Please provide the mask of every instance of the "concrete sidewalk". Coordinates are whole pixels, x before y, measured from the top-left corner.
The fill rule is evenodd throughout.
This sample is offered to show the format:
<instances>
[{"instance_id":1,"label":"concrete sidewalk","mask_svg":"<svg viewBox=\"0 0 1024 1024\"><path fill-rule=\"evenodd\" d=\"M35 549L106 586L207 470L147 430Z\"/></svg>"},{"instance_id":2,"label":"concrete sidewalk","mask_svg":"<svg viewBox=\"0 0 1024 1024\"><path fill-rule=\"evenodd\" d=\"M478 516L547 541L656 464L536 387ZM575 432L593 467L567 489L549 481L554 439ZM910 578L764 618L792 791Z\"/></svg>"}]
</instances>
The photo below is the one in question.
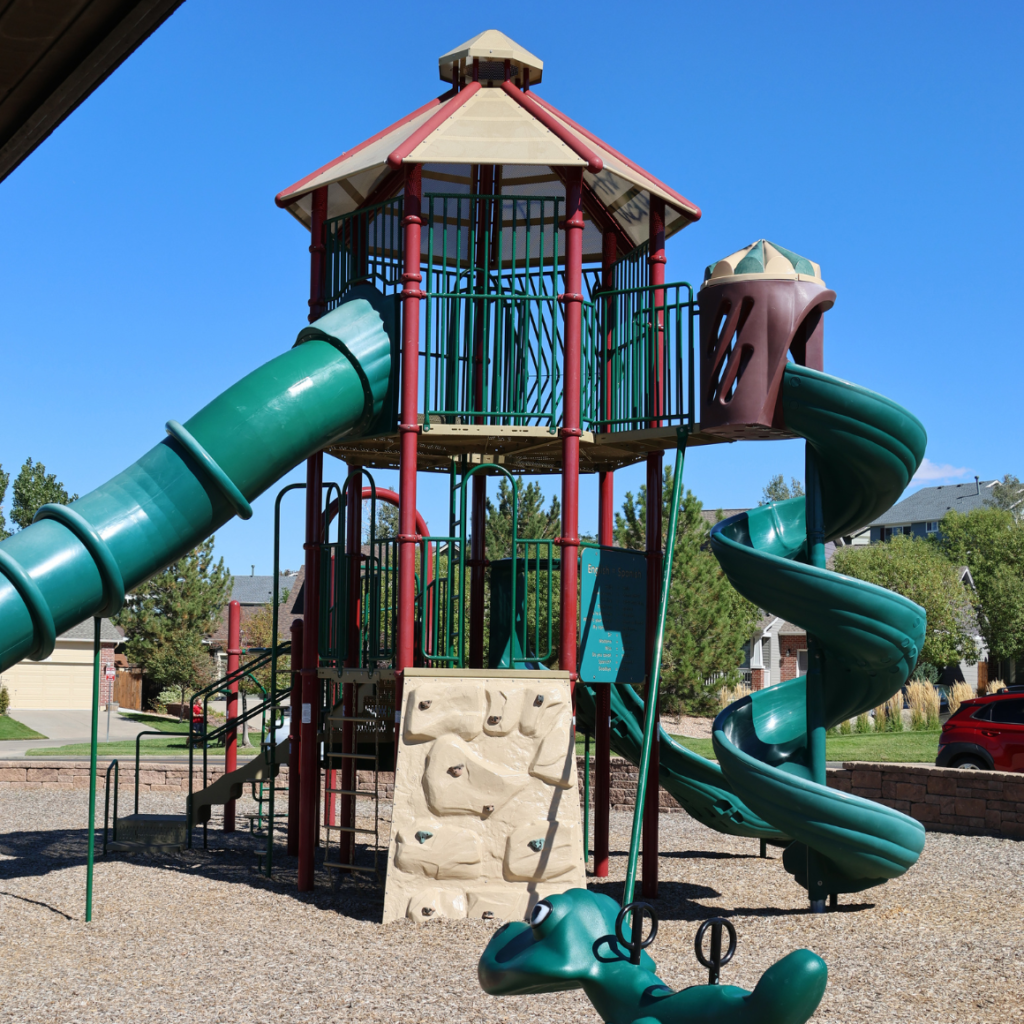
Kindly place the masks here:
<instances>
[{"instance_id":1,"label":"concrete sidewalk","mask_svg":"<svg viewBox=\"0 0 1024 1024\"><path fill-rule=\"evenodd\" d=\"M0 741L0 759L23 757L29 749L61 747L68 744L89 743L91 739L91 712L87 709L63 710L41 709L17 709L10 712L10 717L48 738L41 740L12 740ZM138 733L147 731L151 726L121 716L118 712L111 712L110 717L109 741L133 741ZM107 741L107 712L102 708L99 713L99 725L98 738L101 743Z\"/></svg>"}]
</instances>

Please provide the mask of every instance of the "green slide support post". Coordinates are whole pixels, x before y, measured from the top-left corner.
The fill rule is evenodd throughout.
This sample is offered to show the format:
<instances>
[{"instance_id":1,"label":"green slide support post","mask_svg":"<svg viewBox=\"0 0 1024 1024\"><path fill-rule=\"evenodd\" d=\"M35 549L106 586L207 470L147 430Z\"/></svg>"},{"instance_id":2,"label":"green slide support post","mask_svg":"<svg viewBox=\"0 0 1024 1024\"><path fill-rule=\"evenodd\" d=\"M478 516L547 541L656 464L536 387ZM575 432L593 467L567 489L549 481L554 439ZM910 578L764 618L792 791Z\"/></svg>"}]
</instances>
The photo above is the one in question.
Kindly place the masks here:
<instances>
[{"instance_id":1,"label":"green slide support post","mask_svg":"<svg viewBox=\"0 0 1024 1024\"><path fill-rule=\"evenodd\" d=\"M90 923L92 919L94 865L95 857L95 811L97 780L99 692L101 645L101 618L95 617L94 622L93 676L92 695L90 757L90 774L88 824L86 899L85 920Z\"/></svg>"},{"instance_id":2,"label":"green slide support post","mask_svg":"<svg viewBox=\"0 0 1024 1024\"><path fill-rule=\"evenodd\" d=\"M804 628L809 638L809 673L747 695L720 713L714 723L713 744L724 775L739 798L755 813L795 840L784 850L783 865L808 892L814 910L823 910L825 898L863 890L905 873L919 858L926 838L922 824L891 808L825 786L825 730L866 711L899 692L916 665L927 627L924 610L903 596L826 569L823 544L832 539L857 532L896 503L923 459L927 436L921 423L901 406L880 395L808 367L787 363L781 384L785 429L807 440L807 495L750 510L713 527L711 549L736 589L760 607Z\"/></svg>"},{"instance_id":3,"label":"green slide support post","mask_svg":"<svg viewBox=\"0 0 1024 1024\"><path fill-rule=\"evenodd\" d=\"M184 423L168 422L167 437L119 475L69 506L43 505L32 525L0 543L0 673L24 658L43 660L53 652L56 636L87 618L115 614L126 593L189 551L233 516L251 517L250 502L301 461L345 436L361 432L381 409L391 372L391 345L380 318L367 301L359 299L341 305L301 331L293 348L248 374Z\"/></svg>"}]
</instances>

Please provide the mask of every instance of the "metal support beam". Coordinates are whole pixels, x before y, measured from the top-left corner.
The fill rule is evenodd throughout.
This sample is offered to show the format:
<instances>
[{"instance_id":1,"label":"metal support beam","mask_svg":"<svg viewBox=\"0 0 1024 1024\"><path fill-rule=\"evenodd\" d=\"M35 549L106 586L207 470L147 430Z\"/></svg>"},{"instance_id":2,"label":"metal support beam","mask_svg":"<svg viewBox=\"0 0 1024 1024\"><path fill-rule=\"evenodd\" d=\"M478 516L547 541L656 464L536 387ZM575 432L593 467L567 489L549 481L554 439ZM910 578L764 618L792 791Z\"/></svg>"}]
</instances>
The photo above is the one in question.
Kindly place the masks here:
<instances>
[{"instance_id":1,"label":"metal support beam","mask_svg":"<svg viewBox=\"0 0 1024 1024\"><path fill-rule=\"evenodd\" d=\"M229 602L228 623L227 673L229 678L226 714L229 727L225 734L225 774L235 771L237 767L237 725L238 709L239 680L237 675L240 665L241 646L240 627L240 603L234 600ZM224 807L223 832L235 832L235 822L236 800L230 799Z\"/></svg>"}]
</instances>

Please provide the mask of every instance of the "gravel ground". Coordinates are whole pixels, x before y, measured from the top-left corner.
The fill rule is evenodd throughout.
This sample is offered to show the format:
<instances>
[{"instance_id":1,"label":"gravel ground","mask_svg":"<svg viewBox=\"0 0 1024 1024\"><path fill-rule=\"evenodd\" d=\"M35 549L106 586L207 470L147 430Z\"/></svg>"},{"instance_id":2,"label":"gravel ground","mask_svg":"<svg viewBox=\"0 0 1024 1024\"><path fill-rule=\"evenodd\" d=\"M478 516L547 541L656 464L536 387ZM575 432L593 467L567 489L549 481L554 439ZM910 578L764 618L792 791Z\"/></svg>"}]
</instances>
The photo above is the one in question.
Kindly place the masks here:
<instances>
[{"instance_id":1,"label":"gravel ground","mask_svg":"<svg viewBox=\"0 0 1024 1024\"><path fill-rule=\"evenodd\" d=\"M497 999L486 996L476 983L476 959L497 925L473 921L378 925L382 896L368 883L345 883L333 894L323 873L311 898L294 893L295 862L279 854L280 874L272 883L253 872L255 840L244 833L228 838L210 829L210 850L154 859L116 855L96 862L94 922L83 923L87 803L80 792L6 792L0 800L0 1022L212 1022L402 1022L597 1021L596 1015L581 992ZM807 946L825 958L831 974L816 1022L1007 1022L1024 1020L1024 842L930 834L923 857L906 877L859 896L844 897L839 913L807 915L803 894L783 870L777 849L760 861L756 841L733 839L706 830L681 813L661 817L661 929L653 950L662 979L677 989L704 980L691 951L696 922L713 915L731 917L740 935L737 956L723 972L723 981L751 988L767 966L793 948ZM630 817L613 814L613 879L596 886L619 897ZM152 795L142 810L181 812L181 797Z\"/></svg>"}]
</instances>

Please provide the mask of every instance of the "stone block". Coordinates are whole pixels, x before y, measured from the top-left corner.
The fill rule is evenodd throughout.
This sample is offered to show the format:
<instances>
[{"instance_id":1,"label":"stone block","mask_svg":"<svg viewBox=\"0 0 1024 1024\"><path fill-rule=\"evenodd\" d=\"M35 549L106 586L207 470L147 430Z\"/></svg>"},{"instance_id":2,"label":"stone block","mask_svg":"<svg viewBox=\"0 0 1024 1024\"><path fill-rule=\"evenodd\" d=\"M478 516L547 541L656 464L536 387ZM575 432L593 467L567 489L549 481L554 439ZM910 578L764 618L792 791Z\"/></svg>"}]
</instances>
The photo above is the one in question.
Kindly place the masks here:
<instances>
[{"instance_id":1,"label":"stone block","mask_svg":"<svg viewBox=\"0 0 1024 1024\"><path fill-rule=\"evenodd\" d=\"M968 820L968 825L973 829L980 829L986 827L986 821L984 817L970 817Z\"/></svg>"},{"instance_id":2,"label":"stone block","mask_svg":"<svg viewBox=\"0 0 1024 1024\"><path fill-rule=\"evenodd\" d=\"M985 815L985 824L987 828L999 829L1001 824L1002 816L1000 811L995 809L987 809Z\"/></svg>"},{"instance_id":3,"label":"stone block","mask_svg":"<svg viewBox=\"0 0 1024 1024\"><path fill-rule=\"evenodd\" d=\"M899 782L896 787L897 791L896 796L898 801L906 800L912 802L922 802L926 794L926 787L918 783L903 782Z\"/></svg>"},{"instance_id":4,"label":"stone block","mask_svg":"<svg viewBox=\"0 0 1024 1024\"><path fill-rule=\"evenodd\" d=\"M1024 784L1009 782L1005 782L1003 786L1003 798L1008 801L1024 802Z\"/></svg>"},{"instance_id":5,"label":"stone block","mask_svg":"<svg viewBox=\"0 0 1024 1024\"><path fill-rule=\"evenodd\" d=\"M970 787L962 784L958 784L955 790L955 797L968 798L972 797L972 791Z\"/></svg>"},{"instance_id":6,"label":"stone block","mask_svg":"<svg viewBox=\"0 0 1024 1024\"><path fill-rule=\"evenodd\" d=\"M936 805L923 802L918 802L912 804L910 813L912 817L921 822L934 822L939 820L939 809Z\"/></svg>"},{"instance_id":7,"label":"stone block","mask_svg":"<svg viewBox=\"0 0 1024 1024\"><path fill-rule=\"evenodd\" d=\"M868 788L866 789L853 786L850 791L854 795L870 800L877 801L879 800L879 790L874 788Z\"/></svg>"},{"instance_id":8,"label":"stone block","mask_svg":"<svg viewBox=\"0 0 1024 1024\"><path fill-rule=\"evenodd\" d=\"M961 797L955 798L955 815L963 817L980 817L983 819L986 809L985 801L983 800Z\"/></svg>"},{"instance_id":9,"label":"stone block","mask_svg":"<svg viewBox=\"0 0 1024 1024\"><path fill-rule=\"evenodd\" d=\"M1003 835L1014 837L1024 837L1024 823L1016 823L1003 821L1001 829Z\"/></svg>"},{"instance_id":10,"label":"stone block","mask_svg":"<svg viewBox=\"0 0 1024 1024\"><path fill-rule=\"evenodd\" d=\"M58 770L49 768L39 768L32 766L27 769L27 781L36 783L51 782L56 782L58 779Z\"/></svg>"},{"instance_id":11,"label":"stone block","mask_svg":"<svg viewBox=\"0 0 1024 1024\"><path fill-rule=\"evenodd\" d=\"M909 813L911 804L910 801L897 799L894 803L895 809L904 813Z\"/></svg>"},{"instance_id":12,"label":"stone block","mask_svg":"<svg viewBox=\"0 0 1024 1024\"><path fill-rule=\"evenodd\" d=\"M876 791L880 790L882 782L882 774L878 771L873 771L853 770L852 775L851 784L855 792L860 789L872 789Z\"/></svg>"},{"instance_id":13,"label":"stone block","mask_svg":"<svg viewBox=\"0 0 1024 1024\"><path fill-rule=\"evenodd\" d=\"M140 769L139 776L140 784L147 783L151 785L164 785L166 780L166 773L162 771L147 769Z\"/></svg>"},{"instance_id":14,"label":"stone block","mask_svg":"<svg viewBox=\"0 0 1024 1024\"><path fill-rule=\"evenodd\" d=\"M25 782L27 779L27 769L23 768L11 768L5 767L0 769L0 781L5 782Z\"/></svg>"},{"instance_id":15,"label":"stone block","mask_svg":"<svg viewBox=\"0 0 1024 1024\"><path fill-rule=\"evenodd\" d=\"M927 793L925 797L925 802L937 806L941 804L943 797L932 793Z\"/></svg>"},{"instance_id":16,"label":"stone block","mask_svg":"<svg viewBox=\"0 0 1024 1024\"><path fill-rule=\"evenodd\" d=\"M941 796L940 799L940 813L944 815L951 815L955 813L955 809L956 797Z\"/></svg>"},{"instance_id":17,"label":"stone block","mask_svg":"<svg viewBox=\"0 0 1024 1024\"><path fill-rule=\"evenodd\" d=\"M948 777L931 775L928 779L927 784L927 792L932 794L948 796L955 796L956 786L955 779Z\"/></svg>"},{"instance_id":18,"label":"stone block","mask_svg":"<svg viewBox=\"0 0 1024 1024\"><path fill-rule=\"evenodd\" d=\"M896 799L897 793L897 782L886 779L881 782L881 796L887 799Z\"/></svg>"}]
</instances>

